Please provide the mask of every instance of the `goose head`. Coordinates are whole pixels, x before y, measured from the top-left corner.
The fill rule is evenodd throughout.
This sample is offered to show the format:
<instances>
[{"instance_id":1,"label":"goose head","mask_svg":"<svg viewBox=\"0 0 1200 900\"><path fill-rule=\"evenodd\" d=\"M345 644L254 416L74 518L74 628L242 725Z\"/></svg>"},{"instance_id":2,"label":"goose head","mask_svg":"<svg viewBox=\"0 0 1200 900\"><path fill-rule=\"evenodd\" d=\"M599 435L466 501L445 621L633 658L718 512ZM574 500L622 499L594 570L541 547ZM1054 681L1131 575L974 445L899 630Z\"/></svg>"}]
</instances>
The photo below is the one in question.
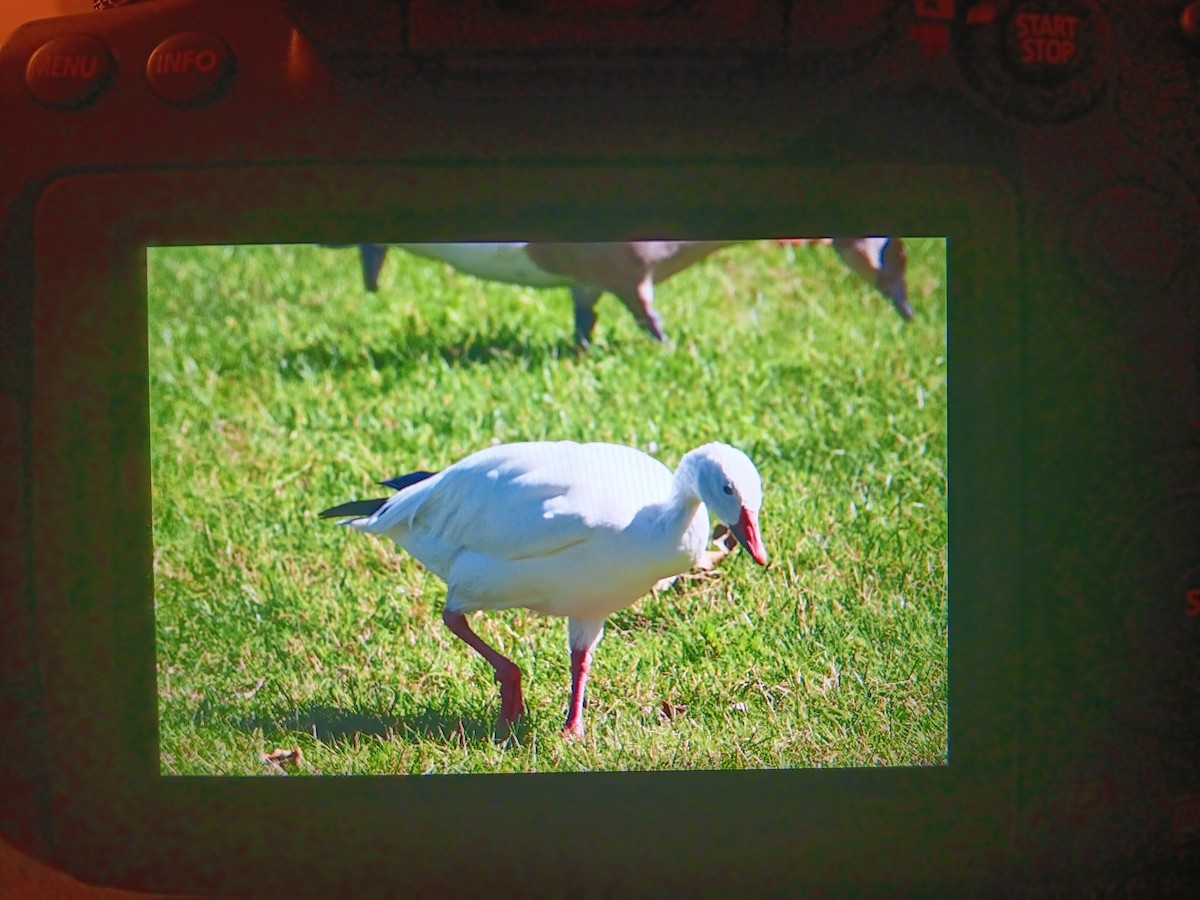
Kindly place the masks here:
<instances>
[{"instance_id":1,"label":"goose head","mask_svg":"<svg viewBox=\"0 0 1200 900\"><path fill-rule=\"evenodd\" d=\"M726 444L714 442L692 450L681 460L679 471L711 513L727 526L741 545L759 565L767 564L767 554L759 532L758 517L762 502L761 478L754 464L745 453Z\"/></svg>"}]
</instances>

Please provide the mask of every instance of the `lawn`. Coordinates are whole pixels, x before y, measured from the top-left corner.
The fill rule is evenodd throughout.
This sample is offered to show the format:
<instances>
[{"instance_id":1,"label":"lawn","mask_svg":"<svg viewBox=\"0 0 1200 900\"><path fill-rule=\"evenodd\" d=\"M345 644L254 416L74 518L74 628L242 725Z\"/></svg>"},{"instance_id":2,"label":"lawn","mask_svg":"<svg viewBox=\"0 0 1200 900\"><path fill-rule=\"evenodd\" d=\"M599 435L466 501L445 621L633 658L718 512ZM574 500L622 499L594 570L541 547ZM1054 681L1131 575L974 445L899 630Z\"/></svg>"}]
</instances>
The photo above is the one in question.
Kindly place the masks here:
<instances>
[{"instance_id":1,"label":"lawn","mask_svg":"<svg viewBox=\"0 0 1200 900\"><path fill-rule=\"evenodd\" d=\"M304 756L293 775L696 769L943 764L947 759L947 384L945 243L939 239L909 239L909 292L917 315L909 324L826 248L748 242L721 252L663 284L656 294L670 343L654 344L613 297L604 297L591 353L574 351L569 295L484 282L454 273L445 265L392 251L376 295L363 291L356 252L307 246L160 248L149 250L148 281L156 638L161 764L164 774L268 774L259 754L299 746ZM585 739L565 744L560 735L570 684L565 621L521 611L476 614L471 626L523 669L528 716L507 742L492 736L500 697L489 666L440 622L445 585L391 543L317 519L318 511L348 499L387 495L374 482L412 469L439 469L491 442L545 439L601 440L638 446L672 467L693 446L720 439L747 451L764 477L762 534L773 564L764 571L738 549L711 577L683 580L610 617L592 667Z\"/></svg>"}]
</instances>

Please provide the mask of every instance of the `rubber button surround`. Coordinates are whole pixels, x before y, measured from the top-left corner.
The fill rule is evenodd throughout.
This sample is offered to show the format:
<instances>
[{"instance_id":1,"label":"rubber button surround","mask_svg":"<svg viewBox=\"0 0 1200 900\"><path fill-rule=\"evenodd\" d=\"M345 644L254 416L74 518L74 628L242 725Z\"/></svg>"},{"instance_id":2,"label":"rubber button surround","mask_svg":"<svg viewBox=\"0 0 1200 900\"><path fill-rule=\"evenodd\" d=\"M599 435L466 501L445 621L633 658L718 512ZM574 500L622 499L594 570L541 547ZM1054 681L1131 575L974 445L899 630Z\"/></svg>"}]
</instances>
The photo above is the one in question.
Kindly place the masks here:
<instances>
[{"instance_id":1,"label":"rubber button surround","mask_svg":"<svg viewBox=\"0 0 1200 900\"><path fill-rule=\"evenodd\" d=\"M95 37L83 34L74 34L56 38L43 45L31 56L26 68L26 84L34 98L44 105L60 108L79 108L93 100L108 84L114 71L114 62L105 45Z\"/></svg>"},{"instance_id":2,"label":"rubber button surround","mask_svg":"<svg viewBox=\"0 0 1200 900\"><path fill-rule=\"evenodd\" d=\"M1067 231L1068 247L1083 282L1092 286L1123 291L1133 289L1151 291L1163 289L1172 278L1196 237L1186 208L1174 197L1148 185L1129 183L1109 186L1092 194L1075 214Z\"/></svg>"},{"instance_id":3,"label":"rubber button surround","mask_svg":"<svg viewBox=\"0 0 1200 900\"><path fill-rule=\"evenodd\" d=\"M962 72L971 85L1007 114L1021 121L1037 124L1063 123L1087 114L1099 101L1106 90L1112 39L1108 21L1098 0L1000 0L978 6L990 9L988 15L968 15L957 23L953 44Z\"/></svg>"},{"instance_id":4,"label":"rubber button surround","mask_svg":"<svg viewBox=\"0 0 1200 900\"><path fill-rule=\"evenodd\" d=\"M191 31L177 34L161 42L148 57L146 68L147 82L159 97L172 103L184 105L200 105L216 99L224 93L230 82L234 67L234 59L229 49L222 39L207 32Z\"/></svg>"},{"instance_id":5,"label":"rubber button surround","mask_svg":"<svg viewBox=\"0 0 1200 900\"><path fill-rule=\"evenodd\" d=\"M1180 13L1180 28L1182 33L1194 48L1200 46L1200 0L1195 1L1184 7Z\"/></svg>"}]
</instances>

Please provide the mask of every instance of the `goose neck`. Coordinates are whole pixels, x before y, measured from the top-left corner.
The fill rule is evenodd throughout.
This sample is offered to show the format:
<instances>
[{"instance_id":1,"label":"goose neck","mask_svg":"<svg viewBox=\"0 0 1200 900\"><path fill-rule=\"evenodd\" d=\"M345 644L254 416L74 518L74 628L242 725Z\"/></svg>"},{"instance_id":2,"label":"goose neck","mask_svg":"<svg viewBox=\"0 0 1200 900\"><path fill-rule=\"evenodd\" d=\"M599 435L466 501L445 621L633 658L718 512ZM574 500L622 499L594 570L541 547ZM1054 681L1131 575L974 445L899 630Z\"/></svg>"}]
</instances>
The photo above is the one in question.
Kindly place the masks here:
<instances>
[{"instance_id":1,"label":"goose neck","mask_svg":"<svg viewBox=\"0 0 1200 900\"><path fill-rule=\"evenodd\" d=\"M697 458L692 452L683 457L674 474L671 495L664 513L664 518L670 521L669 530L684 530L689 525L702 501L698 491L698 474Z\"/></svg>"}]
</instances>

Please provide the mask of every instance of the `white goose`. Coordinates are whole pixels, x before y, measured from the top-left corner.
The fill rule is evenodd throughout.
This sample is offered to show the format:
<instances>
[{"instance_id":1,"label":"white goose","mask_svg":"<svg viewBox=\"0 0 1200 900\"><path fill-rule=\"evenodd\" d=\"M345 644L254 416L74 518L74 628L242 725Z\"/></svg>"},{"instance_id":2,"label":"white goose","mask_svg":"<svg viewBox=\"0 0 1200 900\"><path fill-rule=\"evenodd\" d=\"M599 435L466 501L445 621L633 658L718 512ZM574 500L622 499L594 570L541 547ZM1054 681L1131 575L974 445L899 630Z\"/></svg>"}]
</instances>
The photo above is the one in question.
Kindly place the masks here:
<instances>
[{"instance_id":1,"label":"white goose","mask_svg":"<svg viewBox=\"0 0 1200 900\"><path fill-rule=\"evenodd\" d=\"M583 735L583 698L593 652L608 614L634 603L661 579L686 572L704 555L710 534L709 512L722 521L760 566L768 560L757 526L763 491L756 467L744 453L723 443L708 443L685 454L674 473L653 457L624 445L564 442L507 443L482 450L437 473L415 472L382 483L398 490L390 499L352 501L321 512L321 517L347 517L342 523L359 531L387 535L445 581L448 589L443 618L448 628L491 663L501 690L500 722L505 730L524 710L520 669L471 630L464 614L479 610L524 607L547 615L567 616L573 687L563 736Z\"/></svg>"},{"instance_id":2,"label":"white goose","mask_svg":"<svg viewBox=\"0 0 1200 900\"><path fill-rule=\"evenodd\" d=\"M581 347L588 348L596 322L596 305L605 291L616 295L652 337L665 341L661 318L654 306L654 286L734 242L722 241L634 241L597 243L487 242L443 243L403 243L396 245L414 254L447 263L459 271L487 280L538 288L569 287L573 299L576 341ZM907 298L905 249L902 238L857 238L782 239L780 243L805 244L831 244L846 265L888 298L906 321L914 316ZM378 278L387 250L386 244L360 244L364 285L372 292L378 289Z\"/></svg>"},{"instance_id":3,"label":"white goose","mask_svg":"<svg viewBox=\"0 0 1200 900\"><path fill-rule=\"evenodd\" d=\"M667 339L654 304L654 286L734 242L660 241L628 242L584 243L529 242L509 243L412 243L396 245L414 254L448 263L458 270L483 279L538 288L569 286L574 306L576 343L583 348L589 347L596 320L595 308L603 292L609 291L624 304L644 330L659 342Z\"/></svg>"}]
</instances>

